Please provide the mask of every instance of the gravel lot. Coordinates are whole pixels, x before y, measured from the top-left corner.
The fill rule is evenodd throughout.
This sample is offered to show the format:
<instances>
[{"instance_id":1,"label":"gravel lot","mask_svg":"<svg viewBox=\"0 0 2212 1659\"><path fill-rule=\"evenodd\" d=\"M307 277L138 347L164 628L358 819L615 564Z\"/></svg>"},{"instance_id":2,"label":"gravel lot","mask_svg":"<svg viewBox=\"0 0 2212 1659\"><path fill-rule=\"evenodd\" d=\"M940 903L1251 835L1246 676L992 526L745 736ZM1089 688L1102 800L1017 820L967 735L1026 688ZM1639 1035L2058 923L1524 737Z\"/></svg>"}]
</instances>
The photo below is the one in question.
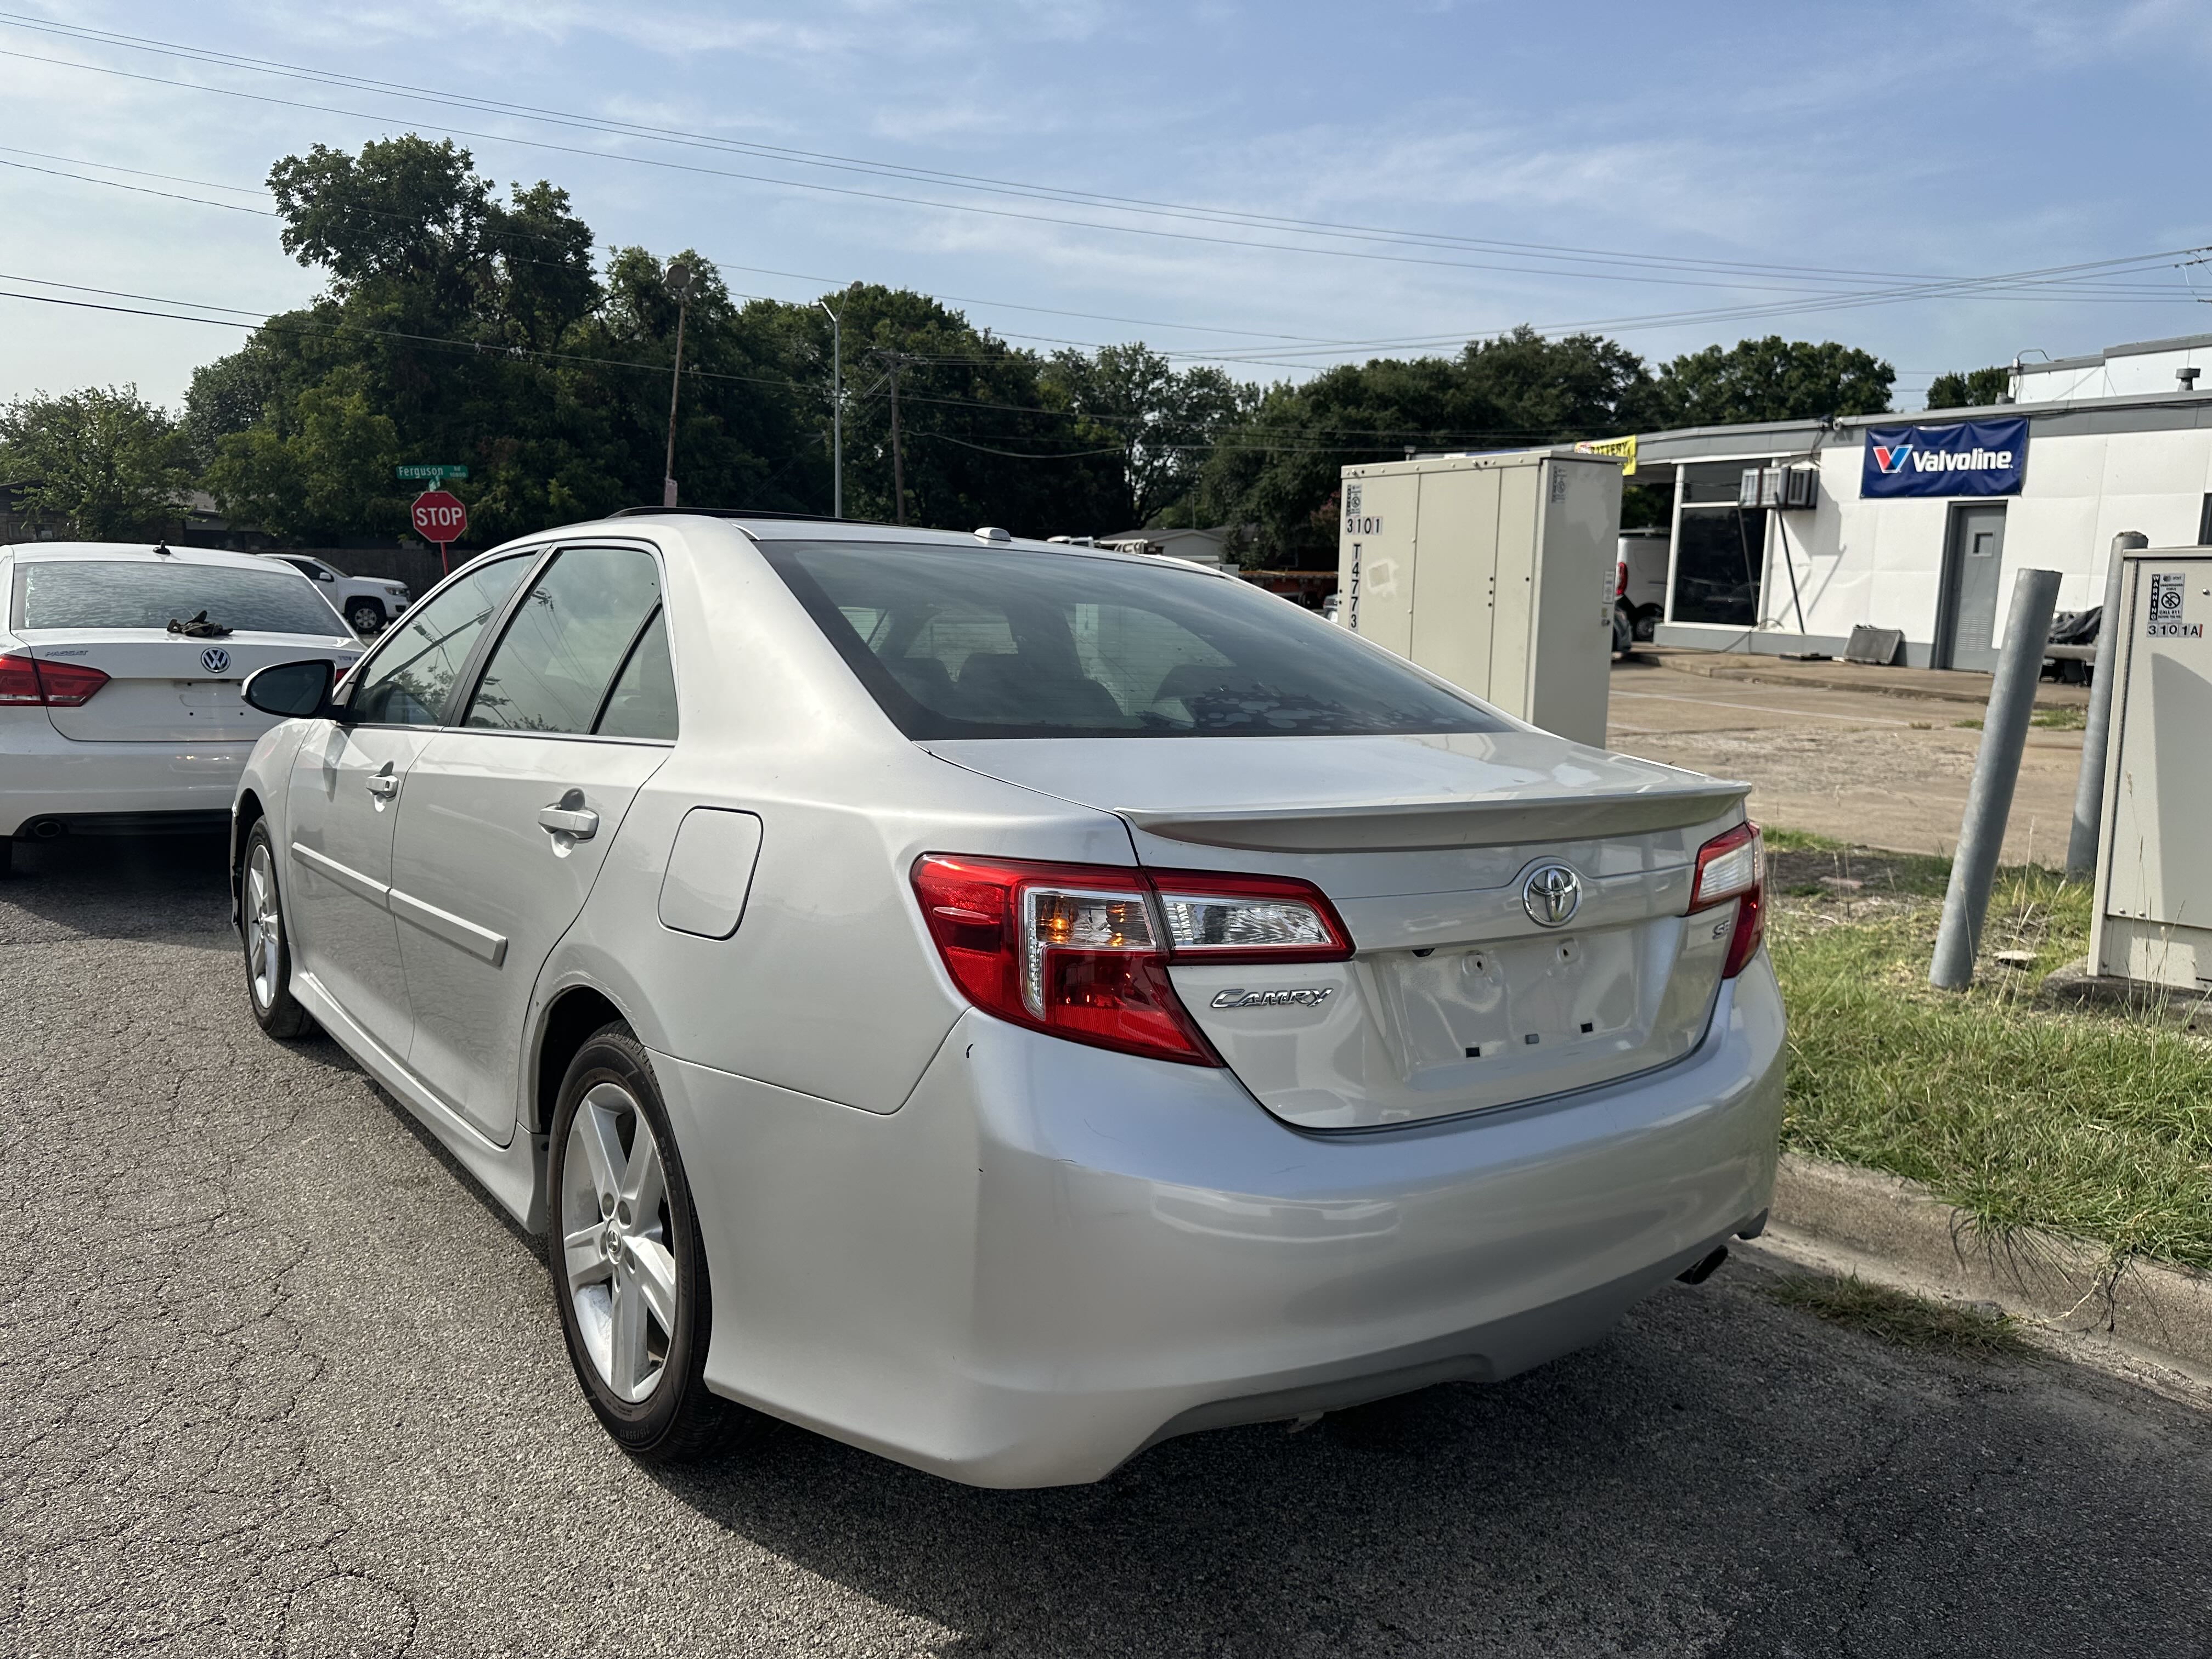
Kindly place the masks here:
<instances>
[{"instance_id":1,"label":"gravel lot","mask_svg":"<svg viewBox=\"0 0 2212 1659\"><path fill-rule=\"evenodd\" d=\"M18 1243L0 1328L0 1649L10 1654L363 1654L1313 1655L1346 1653L2047 1654L2212 1652L2212 1419L2128 1382L2059 1361L1984 1369L1898 1353L1770 1303L1755 1263L1657 1296L1600 1348L1498 1388L1455 1387L1331 1418L1304 1434L1252 1428L1170 1443L1095 1487L1019 1494L968 1491L790 1430L720 1467L656 1479L603 1440L569 1376L535 1250L331 1044L266 1042L247 1015L216 848L181 842L37 849L0 890L0 1166Z\"/></svg>"},{"instance_id":2,"label":"gravel lot","mask_svg":"<svg viewBox=\"0 0 2212 1659\"><path fill-rule=\"evenodd\" d=\"M1751 812L1763 823L1905 851L1947 854L1955 847L1982 732L1959 723L1981 718L1981 705L1787 683L1788 664L1771 667L1772 683L1712 678L1683 666L1681 658L1640 655L1612 669L1607 746L1632 755L1752 783ZM2003 846L2007 862L2063 861L2081 753L2081 732L2037 728L2029 732Z\"/></svg>"}]
</instances>

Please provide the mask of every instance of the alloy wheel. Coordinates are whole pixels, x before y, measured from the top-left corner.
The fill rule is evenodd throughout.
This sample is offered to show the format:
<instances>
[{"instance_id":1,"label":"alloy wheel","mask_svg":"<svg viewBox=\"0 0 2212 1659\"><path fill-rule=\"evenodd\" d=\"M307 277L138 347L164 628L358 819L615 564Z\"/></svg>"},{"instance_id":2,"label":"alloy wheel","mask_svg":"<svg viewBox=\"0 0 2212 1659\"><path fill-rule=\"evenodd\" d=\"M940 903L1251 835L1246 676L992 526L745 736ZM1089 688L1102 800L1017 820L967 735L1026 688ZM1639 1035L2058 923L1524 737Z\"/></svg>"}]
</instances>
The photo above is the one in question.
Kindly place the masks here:
<instances>
[{"instance_id":1,"label":"alloy wheel","mask_svg":"<svg viewBox=\"0 0 2212 1659\"><path fill-rule=\"evenodd\" d=\"M559 1214L565 1280L580 1335L602 1382L622 1401L636 1405L651 1395L665 1374L678 1317L679 1288L670 1235L664 1160L650 1125L629 1091L617 1082L600 1081L576 1105L564 1149Z\"/></svg>"},{"instance_id":2,"label":"alloy wheel","mask_svg":"<svg viewBox=\"0 0 2212 1659\"><path fill-rule=\"evenodd\" d=\"M246 877L245 904L247 962L251 990L258 1008L270 1009L283 988L278 981L283 939L283 922L268 842L257 839L249 855Z\"/></svg>"}]
</instances>

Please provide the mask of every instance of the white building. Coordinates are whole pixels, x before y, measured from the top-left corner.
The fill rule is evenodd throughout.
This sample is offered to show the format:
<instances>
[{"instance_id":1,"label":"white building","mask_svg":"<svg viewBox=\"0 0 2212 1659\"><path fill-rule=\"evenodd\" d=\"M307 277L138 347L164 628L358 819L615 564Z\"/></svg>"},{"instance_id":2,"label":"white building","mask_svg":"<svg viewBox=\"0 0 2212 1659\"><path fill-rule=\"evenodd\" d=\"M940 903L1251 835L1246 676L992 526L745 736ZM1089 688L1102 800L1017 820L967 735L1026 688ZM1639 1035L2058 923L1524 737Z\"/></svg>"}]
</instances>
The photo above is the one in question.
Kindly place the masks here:
<instances>
[{"instance_id":1,"label":"white building","mask_svg":"<svg viewBox=\"0 0 2212 1659\"><path fill-rule=\"evenodd\" d=\"M2108 551L2118 532L2141 531L2154 547L2212 543L2212 389L2196 391L2195 357L2212 367L2212 336L2112 348L2097 356L2019 366L2020 401L1986 408L1681 430L1639 436L1630 483L1672 486L1668 594L1657 642L1741 652L1841 651L1856 625L1902 630L1907 664L1978 669L1992 667L2018 569L2041 567L2062 573L2061 609L2084 609L2101 604Z\"/></svg>"}]
</instances>

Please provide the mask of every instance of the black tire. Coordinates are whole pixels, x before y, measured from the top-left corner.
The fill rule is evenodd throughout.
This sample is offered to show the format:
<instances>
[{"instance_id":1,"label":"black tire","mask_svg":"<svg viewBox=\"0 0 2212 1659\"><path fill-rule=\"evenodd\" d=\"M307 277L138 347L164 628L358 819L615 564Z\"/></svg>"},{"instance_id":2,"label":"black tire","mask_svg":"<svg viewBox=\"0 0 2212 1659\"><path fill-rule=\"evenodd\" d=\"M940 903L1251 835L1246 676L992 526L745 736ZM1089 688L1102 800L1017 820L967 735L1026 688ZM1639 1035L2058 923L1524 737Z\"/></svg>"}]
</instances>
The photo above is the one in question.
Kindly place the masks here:
<instances>
[{"instance_id":1,"label":"black tire","mask_svg":"<svg viewBox=\"0 0 2212 1659\"><path fill-rule=\"evenodd\" d=\"M257 819L249 831L239 872L240 923L250 1004L259 1027L270 1036L285 1041L301 1036L312 1028L313 1019L289 991L290 964L288 927L284 917L276 852L264 819Z\"/></svg>"},{"instance_id":2,"label":"black tire","mask_svg":"<svg viewBox=\"0 0 2212 1659\"><path fill-rule=\"evenodd\" d=\"M1616 657L1626 656L1632 649L1633 642L1632 625L1625 611L1617 606L1613 613L1612 629L1612 651Z\"/></svg>"},{"instance_id":3,"label":"black tire","mask_svg":"<svg viewBox=\"0 0 2212 1659\"><path fill-rule=\"evenodd\" d=\"M12 872L12 857L14 841L13 836L0 836L0 879L8 877Z\"/></svg>"},{"instance_id":4,"label":"black tire","mask_svg":"<svg viewBox=\"0 0 2212 1659\"><path fill-rule=\"evenodd\" d=\"M386 614L381 605L375 600L363 598L350 602L346 611L346 620L357 634L366 635L380 632L386 624Z\"/></svg>"},{"instance_id":5,"label":"black tire","mask_svg":"<svg viewBox=\"0 0 2212 1659\"><path fill-rule=\"evenodd\" d=\"M766 1419L710 1392L702 1377L711 1334L712 1304L705 1255L685 1173L646 1051L626 1026L614 1023L592 1034L571 1061L559 1090L548 1139L545 1255L571 1364L594 1413L611 1437L641 1462L668 1465L698 1460L761 1431ZM616 1387L608 1368L621 1364L614 1351L622 1319L613 1297L626 1283L629 1297L644 1297L641 1265L632 1265L624 1278L625 1250L659 1245L672 1262L673 1324L637 1311L641 1346L651 1359L650 1331L661 1331L658 1366L640 1397L628 1397ZM573 1170L570 1153L580 1114L589 1109L611 1133L626 1164L610 1184L591 1168L588 1150ZM633 1216L611 1197L637 1170L638 1137L649 1132L659 1163L661 1193L653 1214ZM578 1249L586 1273L605 1273L605 1310L600 1308L599 1284L572 1276L568 1237L599 1232L612 1240L619 1221L627 1227L619 1247L593 1240ZM598 1358L584 1333L585 1305L608 1355ZM587 1212L584 1200L599 1191L599 1206Z\"/></svg>"}]
</instances>

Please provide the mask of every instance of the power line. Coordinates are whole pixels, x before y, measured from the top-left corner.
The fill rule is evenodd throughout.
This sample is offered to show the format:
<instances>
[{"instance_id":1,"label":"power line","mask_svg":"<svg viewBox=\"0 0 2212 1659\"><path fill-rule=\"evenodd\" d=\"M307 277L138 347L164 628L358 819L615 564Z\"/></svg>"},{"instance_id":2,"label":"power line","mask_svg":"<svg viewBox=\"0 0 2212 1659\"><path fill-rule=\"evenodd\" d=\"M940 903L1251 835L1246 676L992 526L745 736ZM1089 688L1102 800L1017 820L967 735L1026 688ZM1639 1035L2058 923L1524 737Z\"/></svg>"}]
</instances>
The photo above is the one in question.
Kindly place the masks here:
<instances>
[{"instance_id":1,"label":"power line","mask_svg":"<svg viewBox=\"0 0 2212 1659\"><path fill-rule=\"evenodd\" d=\"M247 332L262 329L304 334L351 335L395 340L459 355L538 361L666 374L669 364L556 351L507 343L470 341L396 330L370 328L346 321L322 324L273 315L255 322L194 314L199 311L223 310L250 318L251 312L0 272L0 279L141 301L139 306L126 306L0 289L0 297L80 309L226 327ZM1561 435L1557 430L1306 428L1291 435L1302 440L1334 434L1348 440L1341 444L1249 441L1152 447L1197 450L1228 449L1326 454L1367 447L1397 447L1392 441L1419 437L1437 444L1516 437L1555 441ZM1143 425L1144 417L1008 404L985 399L926 395L901 391L901 402L933 406L981 409L1042 419L1077 420L1116 426ZM684 372L698 379L766 386L813 397L820 387L787 378L739 374L693 367ZM181 311L149 309L149 305L191 307ZM1249 437L1264 429L1247 428L1241 435ZM848 407L866 404L866 393Z\"/></svg>"},{"instance_id":2,"label":"power line","mask_svg":"<svg viewBox=\"0 0 2212 1659\"><path fill-rule=\"evenodd\" d=\"M1638 276L1615 271L1555 270L1535 264L1432 258L1343 247L1321 247L1079 219L787 179L495 133L434 121L418 124L457 137L606 161L939 211L952 211L1073 228L1210 245L1260 252L1281 252L1437 268L1569 277L1580 280L1729 289L1740 291L1826 293L1833 289L1793 289L1770 281L1708 281L1683 276ZM0 48L2 57L265 104L376 122L390 120L386 115L130 71L118 68ZM529 118L617 135L617 126L546 116ZM335 85L351 84L308 71L270 70ZM505 112L459 96L450 101L495 113ZM394 93L424 101L447 101L429 93ZM143 51L179 51L165 46L149 45ZM1555 260L1566 256L1545 254L1527 256ZM1694 268L1660 264L1657 255L1653 268ZM702 140L703 148L722 148Z\"/></svg>"},{"instance_id":3,"label":"power line","mask_svg":"<svg viewBox=\"0 0 2212 1659\"><path fill-rule=\"evenodd\" d=\"M586 131L924 184L939 185L1123 211L1301 234L1570 259L1737 274L1835 279L1918 282L1944 280L1921 274L1769 262L1717 260L1653 252L1528 242L1296 217L1048 185L821 152L524 104L295 64L12 13L0 13L0 23L66 39L313 83L495 113ZM799 181L776 180L796 188Z\"/></svg>"},{"instance_id":4,"label":"power line","mask_svg":"<svg viewBox=\"0 0 2212 1659\"><path fill-rule=\"evenodd\" d=\"M1825 303L1778 302L1766 305L1596 319L1543 325L1537 332L1550 335L1596 329L1621 330L1771 319L1831 309L1848 302L1885 303L1924 297L1944 297L1921 287L1876 294L1832 296ZM2039 273L2030 272L1989 277L1960 279L1954 283L1930 286L1957 293L1973 293L1983 298L2035 301L2097 299L2108 303L2141 303L2138 300L2069 289L2059 292L2057 282L2046 280L2035 285L2052 291L2035 294L2015 294L1993 290L1996 284L2018 282ZM1413 349L1462 344L1474 341L1502 338L1510 330L1372 340L1314 343L1330 353ZM1319 354L1278 345L1265 356L1258 352L1193 351L1164 350L1161 355L1171 359L1237 364L1245 367L1274 367L1310 371L1323 365L1289 358ZM272 210L254 209L104 179L34 167L0 158L0 164L64 179L198 204L270 216L282 216ZM2173 253L2159 253L2051 269L2063 273L2145 266L2173 258ZM1103 349L1096 343L1001 331L1003 337L1036 340L1093 349ZM833 282L836 279L733 264L726 268L790 276L795 280ZM1046 309L1018 307L1012 302L968 299L963 303L1008 305L1011 308ZM206 187L239 191L245 187L189 181L206 184ZM733 291L734 297L763 299L770 297ZM527 232L510 231L526 239L545 240ZM78 161L76 165L104 167L108 164ZM2176 252L2185 254L2203 251L2191 248ZM946 295L942 299L962 300L962 296ZM1159 326L1199 326L1155 324ZM2175 295L2175 303L2188 296Z\"/></svg>"}]
</instances>

